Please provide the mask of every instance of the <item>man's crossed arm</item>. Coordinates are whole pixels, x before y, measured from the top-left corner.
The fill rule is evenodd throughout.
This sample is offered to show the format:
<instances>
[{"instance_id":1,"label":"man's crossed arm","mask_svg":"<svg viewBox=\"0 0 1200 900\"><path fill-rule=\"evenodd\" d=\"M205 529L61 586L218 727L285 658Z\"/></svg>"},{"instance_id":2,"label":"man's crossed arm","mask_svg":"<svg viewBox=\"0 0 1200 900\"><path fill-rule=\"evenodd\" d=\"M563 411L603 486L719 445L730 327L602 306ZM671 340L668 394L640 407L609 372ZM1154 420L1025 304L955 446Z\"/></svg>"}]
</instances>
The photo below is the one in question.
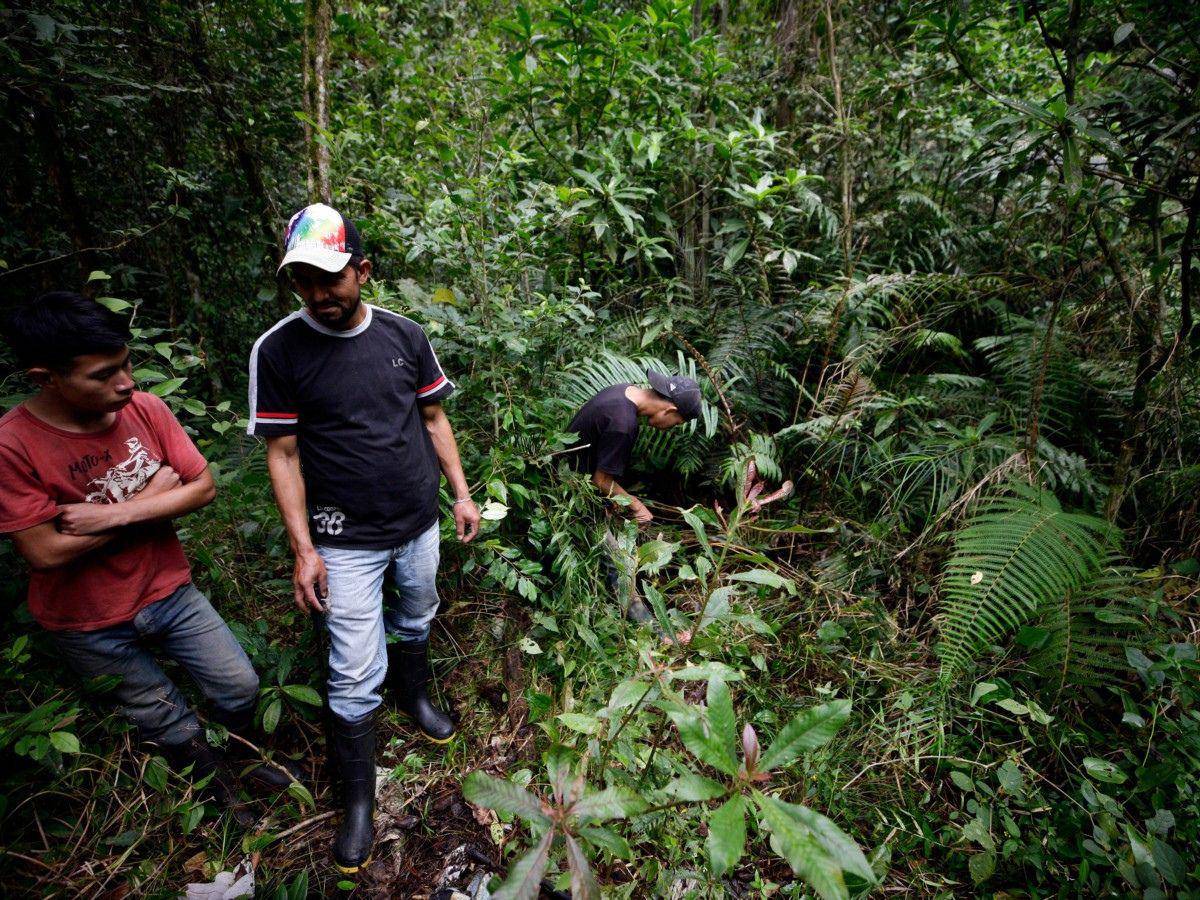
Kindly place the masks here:
<instances>
[{"instance_id":1,"label":"man's crossed arm","mask_svg":"<svg viewBox=\"0 0 1200 900\"><path fill-rule=\"evenodd\" d=\"M210 471L206 469L188 484L182 484L178 475L168 466L162 466L136 496L124 502L107 504L79 503L59 505L57 518L11 534L18 552L36 569L49 569L63 566L111 541L125 528L138 524L177 518L207 505L215 496L215 485Z\"/></svg>"}]
</instances>

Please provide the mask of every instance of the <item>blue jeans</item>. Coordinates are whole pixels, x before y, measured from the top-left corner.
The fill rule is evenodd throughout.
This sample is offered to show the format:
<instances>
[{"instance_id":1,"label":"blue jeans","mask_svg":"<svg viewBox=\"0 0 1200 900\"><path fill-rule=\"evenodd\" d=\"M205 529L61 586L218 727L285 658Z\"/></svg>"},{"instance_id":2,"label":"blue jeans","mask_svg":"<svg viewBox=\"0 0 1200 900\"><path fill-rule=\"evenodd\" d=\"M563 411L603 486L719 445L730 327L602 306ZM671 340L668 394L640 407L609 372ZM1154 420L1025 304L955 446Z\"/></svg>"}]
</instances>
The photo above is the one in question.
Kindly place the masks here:
<instances>
[{"instance_id":1,"label":"blue jeans","mask_svg":"<svg viewBox=\"0 0 1200 900\"><path fill-rule=\"evenodd\" d=\"M346 720L359 720L381 704L380 690L387 672L386 633L401 641L426 641L439 603L436 580L439 558L439 526L436 521L425 532L408 542L392 549L370 550L317 545L317 550L326 565L329 592L326 624L330 635L328 697L331 712ZM383 583L390 570L400 598L395 606L384 608Z\"/></svg>"},{"instance_id":2,"label":"blue jeans","mask_svg":"<svg viewBox=\"0 0 1200 900\"><path fill-rule=\"evenodd\" d=\"M142 609L131 621L89 632L65 631L50 633L68 664L84 679L115 675L121 679L111 692L125 716L135 724L144 740L162 744L180 744L200 730L201 724L182 693L158 665L148 645L155 643L189 673L208 700L221 710L232 713L242 711L255 702L260 682L244 650L203 593L190 583Z\"/></svg>"}]
</instances>

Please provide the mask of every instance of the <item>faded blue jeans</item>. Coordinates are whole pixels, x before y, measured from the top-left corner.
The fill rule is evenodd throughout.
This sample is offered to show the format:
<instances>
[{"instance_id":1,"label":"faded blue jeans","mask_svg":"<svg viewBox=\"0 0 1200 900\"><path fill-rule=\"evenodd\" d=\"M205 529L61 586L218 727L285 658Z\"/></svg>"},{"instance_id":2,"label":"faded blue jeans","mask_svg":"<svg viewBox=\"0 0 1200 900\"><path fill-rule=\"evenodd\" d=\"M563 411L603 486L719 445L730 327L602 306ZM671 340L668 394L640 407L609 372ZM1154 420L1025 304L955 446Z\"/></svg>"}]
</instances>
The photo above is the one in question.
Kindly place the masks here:
<instances>
[{"instance_id":1,"label":"faded blue jeans","mask_svg":"<svg viewBox=\"0 0 1200 900\"><path fill-rule=\"evenodd\" d=\"M382 701L380 690L387 672L386 634L405 642L427 640L439 602L435 583L439 561L439 524L435 521L426 531L410 541L391 549L377 550L316 546L325 564L328 577L328 611L325 618L330 637L328 695L330 710L340 718L355 721L371 713ZM383 585L389 570L399 592L398 604L384 608Z\"/></svg>"},{"instance_id":2,"label":"faded blue jeans","mask_svg":"<svg viewBox=\"0 0 1200 900\"><path fill-rule=\"evenodd\" d=\"M187 671L209 701L224 712L239 713L255 702L260 682L247 656L219 614L200 590L190 583L139 611L131 621L93 631L59 631L50 633L68 664L84 679L115 675L121 679L110 691L124 715L136 725L143 740L161 744L182 744L202 727L185 697L157 663L151 649L155 645Z\"/></svg>"}]
</instances>

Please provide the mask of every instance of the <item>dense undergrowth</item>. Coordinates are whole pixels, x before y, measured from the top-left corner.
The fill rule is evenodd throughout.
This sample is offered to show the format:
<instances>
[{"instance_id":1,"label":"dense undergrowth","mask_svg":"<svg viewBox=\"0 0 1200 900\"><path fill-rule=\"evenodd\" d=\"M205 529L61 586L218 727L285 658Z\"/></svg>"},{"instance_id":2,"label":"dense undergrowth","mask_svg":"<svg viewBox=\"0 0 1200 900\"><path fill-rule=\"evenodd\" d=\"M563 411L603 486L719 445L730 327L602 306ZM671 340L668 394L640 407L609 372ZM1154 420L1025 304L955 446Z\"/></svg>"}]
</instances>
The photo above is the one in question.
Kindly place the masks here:
<instances>
[{"instance_id":1,"label":"dense undergrowth","mask_svg":"<svg viewBox=\"0 0 1200 900\"><path fill-rule=\"evenodd\" d=\"M252 855L263 895L428 892L451 851L466 845L500 871L582 896L843 896L877 890L921 896L1191 895L1200 879L1200 674L1197 603L1200 412L1189 278L1197 219L1196 89L1200 54L1187 7L1150 4L1019 4L1001 16L985 4L597 4L466 4L338 7L329 130L335 205L358 220L377 270L368 298L422 321L459 389L448 407L486 523L476 545L443 544L443 609L434 633L436 668L462 724L448 748L432 748L389 712L380 763L392 771L382 861L355 885L331 874L325 785L280 798L248 836L204 808L64 671L20 607L23 577L9 545L0 551L6 569L0 799L7 892L167 897ZM242 435L244 357L254 335L280 313L256 219L303 202L304 153L280 71L300 72L293 5L186 5L153 13L61 3L51 12L5 12L9 116L34 137L48 114L90 175L74 188L106 250L79 254L51 176L6 196L0 247L12 292L83 278L139 326L138 379L173 405L218 472L218 501L180 524L197 580L233 625L264 680L259 712L296 754L319 761L320 638L290 602L290 562L259 447ZM634 377L646 364L693 371L706 382L707 412L692 432L642 435L639 489L654 503L655 523L620 537L637 562L636 587L656 610L654 628L624 622L598 568L601 504L563 459L566 422L591 388ZM795 481L796 496L755 513L744 497L749 461L769 482ZM123 13L147 30L119 66L103 50L124 42ZM43 174L63 161L14 145ZM196 73L197 52L219 77L221 97ZM269 186L255 195L242 149ZM118 140L131 112L151 113Z\"/></svg>"}]
</instances>

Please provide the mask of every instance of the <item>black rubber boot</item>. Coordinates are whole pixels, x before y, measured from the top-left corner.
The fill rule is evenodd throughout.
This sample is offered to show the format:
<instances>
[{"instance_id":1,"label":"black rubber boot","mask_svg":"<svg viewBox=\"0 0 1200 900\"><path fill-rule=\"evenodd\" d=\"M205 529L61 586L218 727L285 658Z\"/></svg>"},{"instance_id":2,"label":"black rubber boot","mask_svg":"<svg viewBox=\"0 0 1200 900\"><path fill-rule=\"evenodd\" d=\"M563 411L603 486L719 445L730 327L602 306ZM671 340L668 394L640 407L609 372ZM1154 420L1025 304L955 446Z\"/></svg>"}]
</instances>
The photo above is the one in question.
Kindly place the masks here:
<instances>
[{"instance_id":1,"label":"black rubber boot","mask_svg":"<svg viewBox=\"0 0 1200 900\"><path fill-rule=\"evenodd\" d=\"M455 730L454 722L448 715L433 704L427 694L430 672L428 661L428 640L420 641L400 641L388 643L388 682L395 692L398 708L410 716L426 738L436 743L446 743L453 737Z\"/></svg>"},{"instance_id":2,"label":"black rubber boot","mask_svg":"<svg viewBox=\"0 0 1200 900\"><path fill-rule=\"evenodd\" d=\"M239 826L248 829L255 824L256 818L240 799L237 792L236 781L227 768L219 752L210 746L204 738L203 732L199 732L180 744L157 744L173 769L180 772L191 766L191 781L197 782L211 775L207 785L197 793L203 802L213 802L232 814Z\"/></svg>"},{"instance_id":3,"label":"black rubber boot","mask_svg":"<svg viewBox=\"0 0 1200 900\"><path fill-rule=\"evenodd\" d=\"M256 793L276 794L287 789L294 780L304 784L305 778L302 769L294 762L280 753L273 754L274 765L265 762L260 754L231 735L241 736L261 749L265 749L269 736L254 727L254 711L252 706L236 713L214 708L212 719L226 728L231 734L226 749L226 757L234 771L240 774L243 785ZM290 779L280 767L290 774Z\"/></svg>"},{"instance_id":4,"label":"black rubber boot","mask_svg":"<svg viewBox=\"0 0 1200 900\"><path fill-rule=\"evenodd\" d=\"M375 715L373 711L362 720L351 722L332 715L330 756L334 758L332 766L339 774L344 815L334 843L333 856L336 868L343 874L354 874L369 865L375 836L373 824L376 780L375 750L376 746Z\"/></svg>"}]
</instances>

